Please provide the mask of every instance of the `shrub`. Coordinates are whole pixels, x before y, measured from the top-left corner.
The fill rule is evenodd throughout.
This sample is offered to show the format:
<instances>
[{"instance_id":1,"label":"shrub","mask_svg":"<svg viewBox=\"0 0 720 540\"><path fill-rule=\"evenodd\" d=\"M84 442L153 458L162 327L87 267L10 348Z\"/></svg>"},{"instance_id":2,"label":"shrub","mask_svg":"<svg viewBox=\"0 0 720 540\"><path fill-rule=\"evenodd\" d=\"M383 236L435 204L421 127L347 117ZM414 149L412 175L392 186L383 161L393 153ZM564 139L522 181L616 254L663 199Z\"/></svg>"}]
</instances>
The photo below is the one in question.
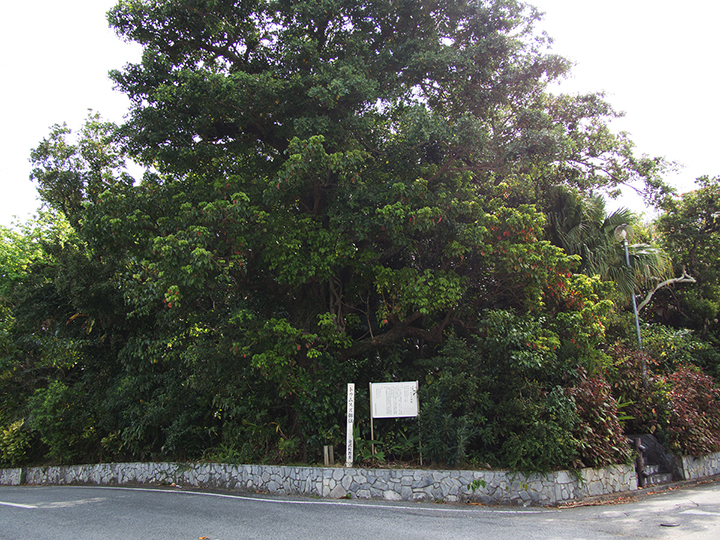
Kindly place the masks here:
<instances>
[{"instance_id":1,"label":"shrub","mask_svg":"<svg viewBox=\"0 0 720 540\"><path fill-rule=\"evenodd\" d=\"M668 395L668 433L670 446L673 451L686 455L699 456L720 451L720 389L716 386L712 377L702 372L702 370L691 365L681 367L667 378L671 388Z\"/></svg>"},{"instance_id":2,"label":"shrub","mask_svg":"<svg viewBox=\"0 0 720 540\"><path fill-rule=\"evenodd\" d=\"M625 403L624 412L627 417L625 428L625 433L656 433L660 427L667 424L666 412L667 390L664 378L656 375L657 364L652 357L640 351L634 350L617 344L609 352L613 360L613 368L607 375L612 388L612 394L618 403ZM643 372L643 363L645 370L645 376Z\"/></svg>"},{"instance_id":3,"label":"shrub","mask_svg":"<svg viewBox=\"0 0 720 540\"><path fill-rule=\"evenodd\" d=\"M664 373L672 373L679 364L692 364L701 368L707 373L715 377L720 376L720 353L709 343L698 338L692 330L685 328L677 329L658 324L654 324L646 328L643 333L643 341L646 353L657 360L659 369Z\"/></svg>"},{"instance_id":4,"label":"shrub","mask_svg":"<svg viewBox=\"0 0 720 540\"><path fill-rule=\"evenodd\" d=\"M459 466L466 462L480 438L487 439L487 419L486 414L492 404L486 387L487 381L482 375L482 364L474 347L464 340L452 335L448 339L440 355L430 359L418 362L427 370L424 384L420 385L419 396L421 407L418 421L419 433L423 455L435 463L452 466Z\"/></svg>"},{"instance_id":5,"label":"shrub","mask_svg":"<svg viewBox=\"0 0 720 540\"><path fill-rule=\"evenodd\" d=\"M477 430L467 415L456 417L445 411L445 407L438 395L424 402L419 417L419 423L422 440L422 450L425 456L430 459L433 464L453 466L460 466L466 461L468 449L471 441L477 434Z\"/></svg>"},{"instance_id":6,"label":"shrub","mask_svg":"<svg viewBox=\"0 0 720 540\"><path fill-rule=\"evenodd\" d=\"M631 458L630 448L625 444L625 438L622 425L619 419L619 406L617 401L612 395L610 385L604 376L600 375L589 377L585 371L581 370L579 374L579 381L577 385L567 390L567 394L574 399L578 420L574 432L575 436L579 443L578 459L582 462L580 466L597 467L602 467L612 464L629 462Z\"/></svg>"},{"instance_id":7,"label":"shrub","mask_svg":"<svg viewBox=\"0 0 720 540\"><path fill-rule=\"evenodd\" d=\"M577 459L578 442L573 433L577 420L575 408L571 398L565 395L562 388L558 386L549 392L544 392L538 386L525 388L527 395L518 395L513 399L500 404L497 409L498 415L494 423L498 439L503 441L500 450L502 465L517 471L534 472L545 472L571 466Z\"/></svg>"},{"instance_id":8,"label":"shrub","mask_svg":"<svg viewBox=\"0 0 720 540\"><path fill-rule=\"evenodd\" d=\"M24 462L26 457L26 453L30 445L30 435L24 425L24 421L22 419L13 423L6 427L0 428L0 465L14 467Z\"/></svg>"},{"instance_id":9,"label":"shrub","mask_svg":"<svg viewBox=\"0 0 720 540\"><path fill-rule=\"evenodd\" d=\"M37 390L29 401L30 415L29 426L39 433L41 441L47 446L46 458L54 463L64 464L96 460L93 449L100 445L91 412L81 402L82 391L78 388L69 386L59 381L52 381L47 388Z\"/></svg>"}]
</instances>

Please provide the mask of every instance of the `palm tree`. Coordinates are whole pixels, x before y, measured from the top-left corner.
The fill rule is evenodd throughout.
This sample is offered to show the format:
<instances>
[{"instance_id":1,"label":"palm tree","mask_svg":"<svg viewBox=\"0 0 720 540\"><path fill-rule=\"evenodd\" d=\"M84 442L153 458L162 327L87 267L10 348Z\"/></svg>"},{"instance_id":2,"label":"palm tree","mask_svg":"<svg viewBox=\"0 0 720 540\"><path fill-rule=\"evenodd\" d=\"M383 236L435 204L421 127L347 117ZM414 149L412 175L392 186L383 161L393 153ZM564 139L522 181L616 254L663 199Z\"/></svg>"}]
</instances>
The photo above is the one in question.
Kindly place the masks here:
<instances>
[{"instance_id":1,"label":"palm tree","mask_svg":"<svg viewBox=\"0 0 720 540\"><path fill-rule=\"evenodd\" d=\"M566 188L558 187L552 192L550 209L546 213L549 235L552 242L565 250L568 254L580 256L582 260L579 271L590 276L598 276L603 280L614 281L622 294L629 298L638 291L654 287L657 282L667 278L672 270L670 259L663 250L644 243L629 245L631 270L626 263L623 245L615 239L614 231L617 227L624 224L638 225L638 216L624 207L607 215L604 197L595 194L585 195Z\"/></svg>"}]
</instances>

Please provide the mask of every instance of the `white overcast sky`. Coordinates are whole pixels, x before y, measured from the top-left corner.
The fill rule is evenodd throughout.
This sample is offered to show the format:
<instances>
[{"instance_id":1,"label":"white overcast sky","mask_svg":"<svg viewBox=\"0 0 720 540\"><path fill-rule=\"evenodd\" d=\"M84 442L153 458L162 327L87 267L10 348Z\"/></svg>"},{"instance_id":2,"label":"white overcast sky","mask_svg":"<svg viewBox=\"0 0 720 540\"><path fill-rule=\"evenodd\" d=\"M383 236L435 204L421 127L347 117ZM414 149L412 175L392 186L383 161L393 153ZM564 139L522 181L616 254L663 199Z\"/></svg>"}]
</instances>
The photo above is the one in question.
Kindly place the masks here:
<instances>
[{"instance_id":1,"label":"white overcast sky","mask_svg":"<svg viewBox=\"0 0 720 540\"><path fill-rule=\"evenodd\" d=\"M614 107L627 113L624 119L613 123L613 128L630 132L639 152L664 157L685 165L679 174L668 179L682 190L692 189L693 180L700 175L720 176L718 157L720 117L720 60L719 3L708 0L530 0L547 15L539 27L555 39L554 50L576 63L573 76L560 87L567 92L604 91ZM0 224L10 226L16 216L23 222L37 210L34 187L28 178L30 173L29 152L48 134L51 124L66 122L72 128L78 128L91 108L110 120L121 121L129 102L113 89L106 72L139 59L139 48L121 42L108 27L104 14L115 4L115 0L25 0L5 4L0 21L0 72L2 76L0 87L0 138ZM623 202L639 210L638 203L629 198Z\"/></svg>"}]
</instances>

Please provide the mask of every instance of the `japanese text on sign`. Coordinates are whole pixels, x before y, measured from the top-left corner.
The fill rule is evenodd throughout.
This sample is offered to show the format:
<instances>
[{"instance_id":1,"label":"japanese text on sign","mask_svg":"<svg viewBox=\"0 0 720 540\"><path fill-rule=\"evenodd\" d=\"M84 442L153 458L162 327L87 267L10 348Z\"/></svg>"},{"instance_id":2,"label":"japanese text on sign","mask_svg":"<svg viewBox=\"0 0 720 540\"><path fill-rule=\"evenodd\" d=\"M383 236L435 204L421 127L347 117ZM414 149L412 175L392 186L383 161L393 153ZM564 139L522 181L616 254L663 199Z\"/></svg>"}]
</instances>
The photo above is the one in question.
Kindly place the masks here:
<instances>
[{"instance_id":1,"label":"japanese text on sign","mask_svg":"<svg viewBox=\"0 0 720 540\"><path fill-rule=\"evenodd\" d=\"M414 417L418 416L418 401L417 397L418 383L416 380L411 382L379 383L371 383L370 388L371 395L372 413L372 418L383 418Z\"/></svg>"}]
</instances>

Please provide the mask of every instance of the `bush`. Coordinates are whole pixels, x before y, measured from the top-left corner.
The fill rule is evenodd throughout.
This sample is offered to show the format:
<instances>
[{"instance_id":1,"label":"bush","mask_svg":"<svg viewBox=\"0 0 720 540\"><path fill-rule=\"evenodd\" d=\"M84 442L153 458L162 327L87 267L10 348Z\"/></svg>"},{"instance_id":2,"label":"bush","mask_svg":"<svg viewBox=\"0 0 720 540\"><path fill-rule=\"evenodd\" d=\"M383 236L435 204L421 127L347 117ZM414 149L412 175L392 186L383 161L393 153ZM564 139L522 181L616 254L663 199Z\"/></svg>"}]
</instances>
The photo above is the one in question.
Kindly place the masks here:
<instances>
[{"instance_id":1,"label":"bush","mask_svg":"<svg viewBox=\"0 0 720 540\"><path fill-rule=\"evenodd\" d=\"M655 343L655 351L664 349L667 353L660 364L652 356L617 345L610 352L615 361L614 370L611 375L613 394L617 400L628 403L624 410L629 416L626 426L626 433L656 433L661 441L665 442L671 451L686 455L700 456L720 450L720 391L713 377L704 372L700 367L687 363L680 363L685 356L679 356L676 350L677 341L669 339L663 347ZM647 370L647 378L643 378L643 359ZM679 331L674 337L685 339Z\"/></svg>"},{"instance_id":2,"label":"bush","mask_svg":"<svg viewBox=\"0 0 720 540\"><path fill-rule=\"evenodd\" d=\"M425 384L421 385L419 390L421 407L418 422L423 455L435 463L452 466L460 466L466 462L474 442L480 437L487 437L487 421L486 414L491 404L488 393L484 387L487 381L481 376L477 353L466 341L452 335L447 341L440 355L430 360L418 362L428 370Z\"/></svg>"},{"instance_id":3,"label":"bush","mask_svg":"<svg viewBox=\"0 0 720 540\"><path fill-rule=\"evenodd\" d=\"M658 368L664 373L672 373L678 365L692 364L701 368L707 373L714 377L720 376L720 353L709 343L698 338L692 330L685 328L678 329L656 324L646 328L643 333L644 351L658 362Z\"/></svg>"},{"instance_id":4,"label":"bush","mask_svg":"<svg viewBox=\"0 0 720 540\"><path fill-rule=\"evenodd\" d=\"M419 417L419 423L422 440L422 452L433 464L453 466L458 466L464 464L468 456L468 451L471 441L477 434L477 430L467 415L456 417L446 411L438 395L424 402Z\"/></svg>"},{"instance_id":5,"label":"bush","mask_svg":"<svg viewBox=\"0 0 720 540\"><path fill-rule=\"evenodd\" d=\"M624 404L623 411L626 417L625 432L629 434L638 433L656 433L661 426L667 425L666 411L667 391L665 379L657 374L657 362L650 356L640 351L634 350L617 344L609 351L613 361L613 368L607 375L612 388L612 394L616 401Z\"/></svg>"},{"instance_id":6,"label":"bush","mask_svg":"<svg viewBox=\"0 0 720 540\"><path fill-rule=\"evenodd\" d=\"M24 420L21 419L4 428L0 428L0 465L14 467L23 463L26 458L26 453L30 445L30 435L24 425Z\"/></svg>"},{"instance_id":7,"label":"bush","mask_svg":"<svg viewBox=\"0 0 720 540\"><path fill-rule=\"evenodd\" d=\"M501 449L504 465L514 470L528 472L545 472L571 466L576 460L578 448L578 440L572 435L578 419L572 399L565 395L562 388L558 386L548 393L538 395L529 388L530 397L519 396L507 403L502 408L504 413L497 420L495 425L500 439L504 440Z\"/></svg>"},{"instance_id":8,"label":"bush","mask_svg":"<svg viewBox=\"0 0 720 540\"><path fill-rule=\"evenodd\" d=\"M619 404L612 395L610 385L604 376L600 375L589 377L586 372L580 371L580 382L566 392L574 400L578 419L574 432L575 436L579 443L578 457L581 462L580 466L595 467L602 467L612 464L629 462L632 456L630 449L625 442L623 427L619 419Z\"/></svg>"},{"instance_id":9,"label":"bush","mask_svg":"<svg viewBox=\"0 0 720 540\"><path fill-rule=\"evenodd\" d=\"M47 388L37 390L29 401L30 411L30 427L38 432L41 440L47 447L46 458L52 462L62 464L77 463L81 461L94 461L97 457L93 452L99 445L96 428L91 414L82 402L82 392L80 388L69 386L59 381L52 381Z\"/></svg>"},{"instance_id":10,"label":"bush","mask_svg":"<svg viewBox=\"0 0 720 540\"><path fill-rule=\"evenodd\" d=\"M695 366L685 365L667 378L671 389L668 395L668 433L671 450L684 455L700 456L720 451L720 390L711 377Z\"/></svg>"}]
</instances>

